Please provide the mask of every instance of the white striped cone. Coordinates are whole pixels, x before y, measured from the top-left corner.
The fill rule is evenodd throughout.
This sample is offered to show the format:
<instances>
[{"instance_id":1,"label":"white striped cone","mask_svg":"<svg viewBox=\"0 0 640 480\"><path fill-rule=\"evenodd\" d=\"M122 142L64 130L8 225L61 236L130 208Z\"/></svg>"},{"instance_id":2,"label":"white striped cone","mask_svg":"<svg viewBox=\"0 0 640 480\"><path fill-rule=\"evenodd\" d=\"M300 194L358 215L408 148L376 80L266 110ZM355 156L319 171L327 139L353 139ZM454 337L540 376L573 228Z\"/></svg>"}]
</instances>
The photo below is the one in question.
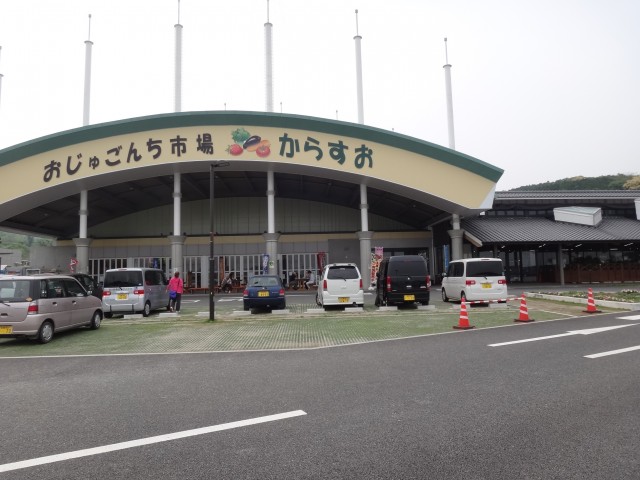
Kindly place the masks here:
<instances>
[{"instance_id":1,"label":"white striped cone","mask_svg":"<svg viewBox=\"0 0 640 480\"><path fill-rule=\"evenodd\" d=\"M468 316L465 299L462 297L460 304L460 309L459 324L452 327L455 329L463 329L463 330L476 328L470 325L469 322Z\"/></svg>"},{"instance_id":2,"label":"white striped cone","mask_svg":"<svg viewBox=\"0 0 640 480\"><path fill-rule=\"evenodd\" d=\"M525 295L523 294L522 293L521 300L521 301L519 313L519 318L514 320L514 321L519 322L528 322L535 321L529 317L528 312Z\"/></svg>"},{"instance_id":3,"label":"white striped cone","mask_svg":"<svg viewBox=\"0 0 640 480\"><path fill-rule=\"evenodd\" d=\"M588 291L587 305L587 309L582 312L587 313L601 313L601 311L596 308L595 301L593 294L592 288L589 288Z\"/></svg>"}]
</instances>

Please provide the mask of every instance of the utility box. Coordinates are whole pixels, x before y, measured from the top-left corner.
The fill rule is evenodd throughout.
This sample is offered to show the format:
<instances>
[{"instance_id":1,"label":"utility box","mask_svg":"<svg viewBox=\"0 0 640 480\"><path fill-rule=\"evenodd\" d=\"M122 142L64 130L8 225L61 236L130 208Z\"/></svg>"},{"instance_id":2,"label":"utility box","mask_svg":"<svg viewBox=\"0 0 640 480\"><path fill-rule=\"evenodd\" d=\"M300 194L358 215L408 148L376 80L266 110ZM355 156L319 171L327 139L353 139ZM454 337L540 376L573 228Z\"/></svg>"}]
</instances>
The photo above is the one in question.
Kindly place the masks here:
<instances>
[{"instance_id":1,"label":"utility box","mask_svg":"<svg viewBox=\"0 0 640 480\"><path fill-rule=\"evenodd\" d=\"M601 208L595 207L561 207L557 208L554 208L554 217L555 221L558 221L571 223L592 226L597 226L602 220L602 212ZM635 208L638 208L637 203Z\"/></svg>"}]
</instances>

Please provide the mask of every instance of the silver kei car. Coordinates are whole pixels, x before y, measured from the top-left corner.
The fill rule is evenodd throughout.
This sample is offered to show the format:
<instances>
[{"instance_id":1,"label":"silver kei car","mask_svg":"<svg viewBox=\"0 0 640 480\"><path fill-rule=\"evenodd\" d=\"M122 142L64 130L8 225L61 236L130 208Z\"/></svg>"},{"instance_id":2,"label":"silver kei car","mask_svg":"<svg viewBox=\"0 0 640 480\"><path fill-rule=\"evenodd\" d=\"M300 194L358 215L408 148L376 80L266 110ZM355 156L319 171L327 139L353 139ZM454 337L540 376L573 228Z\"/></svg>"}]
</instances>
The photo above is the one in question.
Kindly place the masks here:
<instances>
[{"instance_id":1,"label":"silver kei car","mask_svg":"<svg viewBox=\"0 0 640 480\"><path fill-rule=\"evenodd\" d=\"M93 330L99 328L103 317L102 302L94 296L89 294L77 280L69 276L44 274L28 276L0 276L0 338L8 338L24 337L36 340L40 343L47 343L52 340L55 333L74 328L86 326Z\"/></svg>"}]
</instances>

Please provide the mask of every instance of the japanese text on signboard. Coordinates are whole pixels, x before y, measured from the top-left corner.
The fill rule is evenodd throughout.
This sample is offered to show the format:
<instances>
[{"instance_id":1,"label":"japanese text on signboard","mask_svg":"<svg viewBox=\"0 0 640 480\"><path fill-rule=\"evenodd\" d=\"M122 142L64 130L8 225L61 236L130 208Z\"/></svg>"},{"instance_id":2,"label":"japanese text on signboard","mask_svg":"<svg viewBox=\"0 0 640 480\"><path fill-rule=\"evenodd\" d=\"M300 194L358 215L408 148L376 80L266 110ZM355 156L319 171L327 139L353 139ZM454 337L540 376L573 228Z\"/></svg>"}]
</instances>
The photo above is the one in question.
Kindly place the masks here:
<instances>
[{"instance_id":1,"label":"japanese text on signboard","mask_svg":"<svg viewBox=\"0 0 640 480\"><path fill-rule=\"evenodd\" d=\"M52 159L43 165L43 181L47 183L65 176L72 177L87 170L96 170L102 165L112 169L161 160L169 156L179 159L189 155L198 155L213 156L215 151L212 133L200 133L192 139L177 135L166 142L160 139L149 138L146 142L139 144L132 142L111 146L102 155L94 154L87 157L81 153L70 155L65 159ZM311 136L301 139L293 137L287 131L278 137L279 148L272 150L268 148L256 151L259 158L278 158L295 159L301 152L310 154L319 162L324 159L335 162L339 165L353 164L356 169L373 168L373 149L362 143L358 146L348 145L343 139L337 139L323 143ZM244 154L248 155L257 150L235 145L236 149L232 152L231 145L225 151L235 156Z\"/></svg>"}]
</instances>

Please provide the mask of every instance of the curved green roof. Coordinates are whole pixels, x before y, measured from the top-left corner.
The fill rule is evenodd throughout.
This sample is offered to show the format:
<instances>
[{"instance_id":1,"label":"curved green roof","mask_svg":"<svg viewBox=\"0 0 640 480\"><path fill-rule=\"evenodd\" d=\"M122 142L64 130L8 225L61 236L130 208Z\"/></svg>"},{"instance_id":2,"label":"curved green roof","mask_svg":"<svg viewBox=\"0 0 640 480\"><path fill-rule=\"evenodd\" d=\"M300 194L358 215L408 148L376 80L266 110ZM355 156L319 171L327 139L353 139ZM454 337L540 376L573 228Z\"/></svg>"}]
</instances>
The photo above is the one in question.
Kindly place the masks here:
<instances>
[{"instance_id":1,"label":"curved green roof","mask_svg":"<svg viewBox=\"0 0 640 480\"><path fill-rule=\"evenodd\" d=\"M140 117L92 125L65 131L36 139L0 150L0 166L37 154L75 144L112 136L159 129L208 125L252 125L269 127L292 128L346 136L375 142L418 154L427 156L468 171L494 182L498 181L503 174L503 170L475 158L447 148L409 136L373 127L353 123L299 115L241 111L208 111L204 112L181 112Z\"/></svg>"}]
</instances>

